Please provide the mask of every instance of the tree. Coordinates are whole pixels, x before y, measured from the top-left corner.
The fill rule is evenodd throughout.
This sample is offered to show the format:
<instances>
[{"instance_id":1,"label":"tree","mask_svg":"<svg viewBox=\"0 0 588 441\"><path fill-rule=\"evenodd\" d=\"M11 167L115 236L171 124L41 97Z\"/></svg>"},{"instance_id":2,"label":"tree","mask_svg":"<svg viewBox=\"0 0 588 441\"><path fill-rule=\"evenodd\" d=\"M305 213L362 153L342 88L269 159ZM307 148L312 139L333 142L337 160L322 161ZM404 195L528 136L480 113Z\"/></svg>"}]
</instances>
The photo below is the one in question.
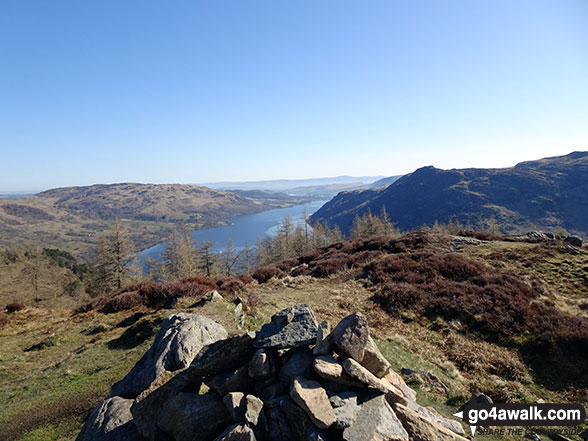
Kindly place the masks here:
<instances>
[{"instance_id":1,"label":"tree","mask_svg":"<svg viewBox=\"0 0 588 441\"><path fill-rule=\"evenodd\" d=\"M200 261L200 266L206 277L211 277L215 272L216 267L217 259L213 251L214 243L210 241L206 241L198 249Z\"/></svg>"},{"instance_id":2,"label":"tree","mask_svg":"<svg viewBox=\"0 0 588 441\"><path fill-rule=\"evenodd\" d=\"M199 255L196 243L192 237L190 230L184 226L173 231L168 238L165 247L165 252L161 255L162 265L159 266L163 272L162 277L165 280L173 280L194 277L202 274L202 271L199 260Z\"/></svg>"},{"instance_id":3,"label":"tree","mask_svg":"<svg viewBox=\"0 0 588 441\"><path fill-rule=\"evenodd\" d=\"M120 222L116 221L112 226L110 230L103 234L99 239L95 249L95 261L97 280L97 284L103 292L111 292L115 290L119 290L129 281L131 273L131 264L135 258L135 252L133 244Z\"/></svg>"}]
</instances>

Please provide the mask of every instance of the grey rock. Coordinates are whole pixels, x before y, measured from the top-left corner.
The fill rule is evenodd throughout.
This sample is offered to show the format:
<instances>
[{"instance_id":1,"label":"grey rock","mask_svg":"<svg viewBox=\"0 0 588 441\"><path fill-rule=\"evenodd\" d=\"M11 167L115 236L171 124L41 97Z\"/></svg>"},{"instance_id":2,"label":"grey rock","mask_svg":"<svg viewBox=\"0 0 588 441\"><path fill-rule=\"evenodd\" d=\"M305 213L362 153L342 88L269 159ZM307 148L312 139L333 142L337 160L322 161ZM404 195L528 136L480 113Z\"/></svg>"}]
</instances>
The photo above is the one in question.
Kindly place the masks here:
<instances>
[{"instance_id":1,"label":"grey rock","mask_svg":"<svg viewBox=\"0 0 588 441\"><path fill-rule=\"evenodd\" d=\"M430 407L425 407L421 405L414 402L408 402L405 406L417 414L422 418L430 422L441 426L461 436L465 435L465 432L461 424L457 421L452 419L446 418L439 414L434 408Z\"/></svg>"},{"instance_id":2,"label":"grey rock","mask_svg":"<svg viewBox=\"0 0 588 441\"><path fill-rule=\"evenodd\" d=\"M408 408L399 404L395 404L394 407L395 413L402 422L405 429L408 433L411 441L465 441L467 439L459 435L438 424L425 419L420 415Z\"/></svg>"},{"instance_id":3,"label":"grey rock","mask_svg":"<svg viewBox=\"0 0 588 441\"><path fill-rule=\"evenodd\" d=\"M316 341L313 350L313 355L325 355L330 353L331 346L332 342L330 334L331 330L330 325L328 321L322 321L318 327Z\"/></svg>"},{"instance_id":4,"label":"grey rock","mask_svg":"<svg viewBox=\"0 0 588 441\"><path fill-rule=\"evenodd\" d=\"M235 423L248 423L254 426L257 425L264 404L262 400L252 395L245 395L240 392L231 392L223 397L223 403L228 410Z\"/></svg>"},{"instance_id":5,"label":"grey rock","mask_svg":"<svg viewBox=\"0 0 588 441\"><path fill-rule=\"evenodd\" d=\"M297 378L293 380L290 391L290 395L292 399L297 405L303 409L317 428L326 429L336 422L336 420L334 412L325 390L321 386L320 384L314 381L301 378Z\"/></svg>"},{"instance_id":6,"label":"grey rock","mask_svg":"<svg viewBox=\"0 0 588 441\"><path fill-rule=\"evenodd\" d=\"M245 425L234 425L227 428L220 436L215 439L215 441L257 441L253 430L249 426Z\"/></svg>"},{"instance_id":7,"label":"grey rock","mask_svg":"<svg viewBox=\"0 0 588 441\"><path fill-rule=\"evenodd\" d=\"M493 400L488 396L482 393L476 392L474 392L468 401L467 401L459 408L459 412L460 411L464 410L467 405L472 404L492 404Z\"/></svg>"},{"instance_id":8,"label":"grey rock","mask_svg":"<svg viewBox=\"0 0 588 441\"><path fill-rule=\"evenodd\" d=\"M279 376L282 380L289 382L296 377L308 377L312 373L313 367L313 359L312 351L308 348L297 348L299 349L294 349L288 352L285 356L287 360L280 371Z\"/></svg>"},{"instance_id":9,"label":"grey rock","mask_svg":"<svg viewBox=\"0 0 588 441\"><path fill-rule=\"evenodd\" d=\"M218 291L214 290L211 295L211 301L214 302L219 302L224 300L223 296L218 293Z\"/></svg>"},{"instance_id":10,"label":"grey rock","mask_svg":"<svg viewBox=\"0 0 588 441\"><path fill-rule=\"evenodd\" d=\"M306 413L299 407L291 401L285 401L281 407L289 423L293 437L296 441L326 441L327 437L325 433L314 425Z\"/></svg>"},{"instance_id":11,"label":"grey rock","mask_svg":"<svg viewBox=\"0 0 588 441\"><path fill-rule=\"evenodd\" d=\"M384 357L375 343L372 338L368 336L368 341L365 348L364 352L364 356L361 361L361 365L363 366L379 378L381 378L385 376L391 368L390 364Z\"/></svg>"},{"instance_id":12,"label":"grey rock","mask_svg":"<svg viewBox=\"0 0 588 441\"><path fill-rule=\"evenodd\" d=\"M315 358L313 362L313 366L316 373L321 377L338 384L351 387L362 387L364 384L355 379L345 372L342 365L336 359L329 355L323 355Z\"/></svg>"},{"instance_id":13,"label":"grey rock","mask_svg":"<svg viewBox=\"0 0 588 441\"><path fill-rule=\"evenodd\" d=\"M192 441L196 439L204 441L212 440L222 432L231 421L230 415L219 397L214 394L201 395L181 392L177 395L162 408L157 420L157 425L166 433L172 436L175 441Z\"/></svg>"},{"instance_id":14,"label":"grey rock","mask_svg":"<svg viewBox=\"0 0 588 441\"><path fill-rule=\"evenodd\" d=\"M332 341L337 349L343 356L352 358L361 363L364 357L365 349L368 343L369 335L369 331L367 321L363 314L358 312L348 316L340 321L331 334Z\"/></svg>"},{"instance_id":15,"label":"grey rock","mask_svg":"<svg viewBox=\"0 0 588 441\"><path fill-rule=\"evenodd\" d=\"M282 408L281 405L268 408L264 411L267 418L267 436L269 440L284 441L289 441L294 439L290 425Z\"/></svg>"},{"instance_id":16,"label":"grey rock","mask_svg":"<svg viewBox=\"0 0 588 441\"><path fill-rule=\"evenodd\" d=\"M240 367L247 364L255 352L253 345L253 336L248 333L218 341L203 348L194 359L188 369L188 376L192 381L196 381L204 376L216 374L222 372L233 371Z\"/></svg>"},{"instance_id":17,"label":"grey rock","mask_svg":"<svg viewBox=\"0 0 588 441\"><path fill-rule=\"evenodd\" d=\"M567 243L573 246L578 247L582 247L583 243L582 239L579 236L571 235L564 239L564 243Z\"/></svg>"},{"instance_id":18,"label":"grey rock","mask_svg":"<svg viewBox=\"0 0 588 441\"><path fill-rule=\"evenodd\" d=\"M334 409L336 420L333 426L336 429L342 430L351 426L354 422L361 407L357 405L357 403L352 401L348 401L342 406L338 407Z\"/></svg>"},{"instance_id":19,"label":"grey rock","mask_svg":"<svg viewBox=\"0 0 588 441\"><path fill-rule=\"evenodd\" d=\"M311 308L305 304L301 304L285 309L273 315L270 323L265 324L258 333L254 345L258 348L280 348L278 349L290 348L308 345L315 342L317 333L318 324Z\"/></svg>"},{"instance_id":20,"label":"grey rock","mask_svg":"<svg viewBox=\"0 0 588 441\"><path fill-rule=\"evenodd\" d=\"M349 391L344 391L346 392L341 392L337 394L329 394L329 401L334 409L340 407L350 404L357 404L357 397L356 393Z\"/></svg>"},{"instance_id":21,"label":"grey rock","mask_svg":"<svg viewBox=\"0 0 588 441\"><path fill-rule=\"evenodd\" d=\"M394 386L387 381L378 378L352 358L348 358L343 361L343 366L345 370L350 376L366 385L366 386L374 389L386 394L387 399L393 402L398 402L402 404L407 404L408 400L404 396L399 389Z\"/></svg>"},{"instance_id":22,"label":"grey rock","mask_svg":"<svg viewBox=\"0 0 588 441\"><path fill-rule=\"evenodd\" d=\"M167 371L175 371L188 367L194 358L204 346L227 337L227 332L220 324L206 317L194 314L177 313L164 320L151 346L144 355L124 378L113 386L110 394L127 398L134 398L147 388Z\"/></svg>"},{"instance_id":23,"label":"grey rock","mask_svg":"<svg viewBox=\"0 0 588 441\"><path fill-rule=\"evenodd\" d=\"M265 381L256 383L254 390L255 395L261 398L265 402L271 401L288 394L289 388L289 380L284 380L277 377L273 377Z\"/></svg>"},{"instance_id":24,"label":"grey rock","mask_svg":"<svg viewBox=\"0 0 588 441\"><path fill-rule=\"evenodd\" d=\"M524 438L528 439L532 441L542 441L542 440L539 436L539 435L533 432L529 432L524 435Z\"/></svg>"},{"instance_id":25,"label":"grey rock","mask_svg":"<svg viewBox=\"0 0 588 441\"><path fill-rule=\"evenodd\" d=\"M241 391L246 393L252 391L255 386L255 381L248 375L248 365L245 365L231 372L225 372L207 378L203 381L209 388L219 393L219 395L223 396L230 392Z\"/></svg>"},{"instance_id":26,"label":"grey rock","mask_svg":"<svg viewBox=\"0 0 588 441\"><path fill-rule=\"evenodd\" d=\"M132 420L133 418L130 409L133 403L132 399L125 399L114 396L106 399L95 408L88 418L82 430L75 441L137 441L145 439L139 435L136 426Z\"/></svg>"},{"instance_id":27,"label":"grey rock","mask_svg":"<svg viewBox=\"0 0 588 441\"><path fill-rule=\"evenodd\" d=\"M140 434L144 437L152 441L156 441L163 440L170 435L163 434L157 424L158 418L162 411L173 398L183 391L190 391L197 392L200 386L199 384L191 384L188 380L187 371L185 370L177 374L170 380L161 386L153 390L148 390L139 395L131 407L131 412L133 416L134 422Z\"/></svg>"},{"instance_id":28,"label":"grey rock","mask_svg":"<svg viewBox=\"0 0 588 441\"><path fill-rule=\"evenodd\" d=\"M236 316L241 316L243 312L243 303L238 303L235 307L234 312Z\"/></svg>"},{"instance_id":29,"label":"grey rock","mask_svg":"<svg viewBox=\"0 0 588 441\"><path fill-rule=\"evenodd\" d=\"M408 441L409 437L402 424L382 394L363 403L352 425L343 431L343 439L346 441Z\"/></svg>"},{"instance_id":30,"label":"grey rock","mask_svg":"<svg viewBox=\"0 0 588 441\"><path fill-rule=\"evenodd\" d=\"M248 367L248 371L251 378L258 380L266 379L270 377L272 373L272 371L269 354L263 349L259 349L255 354L249 363Z\"/></svg>"}]
</instances>

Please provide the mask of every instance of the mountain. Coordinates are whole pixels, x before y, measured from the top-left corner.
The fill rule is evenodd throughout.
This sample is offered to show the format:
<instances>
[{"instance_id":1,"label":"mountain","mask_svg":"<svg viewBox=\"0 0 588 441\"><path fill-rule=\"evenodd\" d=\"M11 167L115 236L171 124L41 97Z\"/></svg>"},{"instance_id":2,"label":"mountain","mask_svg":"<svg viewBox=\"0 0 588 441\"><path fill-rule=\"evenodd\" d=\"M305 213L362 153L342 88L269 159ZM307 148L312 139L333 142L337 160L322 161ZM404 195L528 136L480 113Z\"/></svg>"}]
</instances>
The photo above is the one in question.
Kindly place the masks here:
<instances>
[{"instance_id":1,"label":"mountain","mask_svg":"<svg viewBox=\"0 0 588 441\"><path fill-rule=\"evenodd\" d=\"M478 225L493 218L505 233L514 233L535 228L554 230L561 228L584 236L588 235L588 152L574 152L567 155L520 163L513 167L500 169L461 169L443 170L430 166L421 168L410 174L402 177L387 187L339 193L312 216L312 222L325 221L331 225L337 225L345 232L349 231L355 216L364 214L369 210L373 213L379 213L384 206L399 229L410 230L438 222L457 220L464 224Z\"/></svg>"},{"instance_id":2,"label":"mountain","mask_svg":"<svg viewBox=\"0 0 588 441\"><path fill-rule=\"evenodd\" d=\"M318 178L304 179L295 179L273 180L257 181L235 182L223 182L209 183L201 184L214 189L233 190L254 190L277 191L289 193L289 190L296 189L303 187L312 187L332 185L337 184L356 185L369 184L383 178L382 176L365 176L361 177L345 176Z\"/></svg>"},{"instance_id":3,"label":"mountain","mask_svg":"<svg viewBox=\"0 0 588 441\"><path fill-rule=\"evenodd\" d=\"M403 176L401 175L396 175L394 176L386 177L378 180L372 183L368 186L368 188L373 189L383 187L385 187L395 182Z\"/></svg>"},{"instance_id":4,"label":"mountain","mask_svg":"<svg viewBox=\"0 0 588 441\"><path fill-rule=\"evenodd\" d=\"M84 256L94 244L98 233L108 228L114 219L119 219L129 231L138 249L145 248L164 240L174 223L179 221L186 222L193 228L202 228L224 224L230 218L294 204L301 200L287 196L257 198L252 195L244 195L192 185L122 183L118 184L59 188L12 200L0 200L0 245L57 247Z\"/></svg>"}]
</instances>

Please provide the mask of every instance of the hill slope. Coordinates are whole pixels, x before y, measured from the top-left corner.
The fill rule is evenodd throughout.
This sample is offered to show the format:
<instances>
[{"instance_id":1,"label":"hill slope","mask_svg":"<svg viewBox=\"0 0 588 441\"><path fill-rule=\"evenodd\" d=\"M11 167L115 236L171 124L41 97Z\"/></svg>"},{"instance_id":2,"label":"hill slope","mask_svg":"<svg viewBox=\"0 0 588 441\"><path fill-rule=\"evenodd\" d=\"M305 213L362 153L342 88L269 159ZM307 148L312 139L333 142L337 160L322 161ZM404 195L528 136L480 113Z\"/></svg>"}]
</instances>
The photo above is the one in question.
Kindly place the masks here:
<instances>
[{"instance_id":1,"label":"hill slope","mask_svg":"<svg viewBox=\"0 0 588 441\"><path fill-rule=\"evenodd\" d=\"M384 188L340 193L312 216L312 222L325 221L331 225L338 225L344 232L348 232L356 215L361 215L367 212L377 213L385 206L392 220L402 229L409 230L432 224L436 221L445 222L455 219L462 223L476 225L480 222L493 218L505 232L518 232L534 228L556 229L561 228L586 236L588 232L588 152L575 152L568 155L521 163L512 168L496 169L463 169L441 170L431 166L421 168Z\"/></svg>"},{"instance_id":2,"label":"hill slope","mask_svg":"<svg viewBox=\"0 0 588 441\"><path fill-rule=\"evenodd\" d=\"M60 188L13 200L0 200L0 245L16 245L27 246L36 245L57 247L83 256L95 242L97 233L107 228L113 220L120 219L128 229L138 248L145 248L163 240L174 221L188 222L193 229L219 225L227 219L244 214L249 214L295 203L296 199L279 195L272 199L267 198L259 199L230 192L190 185L122 183L118 184Z\"/></svg>"}]
</instances>

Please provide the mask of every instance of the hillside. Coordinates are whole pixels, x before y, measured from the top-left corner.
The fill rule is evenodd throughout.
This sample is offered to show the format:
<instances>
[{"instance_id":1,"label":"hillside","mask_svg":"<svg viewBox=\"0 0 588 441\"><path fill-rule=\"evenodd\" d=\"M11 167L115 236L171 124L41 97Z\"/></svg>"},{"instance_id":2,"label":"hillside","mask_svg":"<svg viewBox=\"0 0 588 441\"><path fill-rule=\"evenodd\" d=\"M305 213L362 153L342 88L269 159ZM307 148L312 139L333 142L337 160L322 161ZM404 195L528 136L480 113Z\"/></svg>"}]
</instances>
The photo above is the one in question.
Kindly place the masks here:
<instances>
[{"instance_id":1,"label":"hillside","mask_svg":"<svg viewBox=\"0 0 588 441\"><path fill-rule=\"evenodd\" d=\"M90 410L108 394L112 385L123 378L148 349L163 319L177 312L198 313L223 324L230 336L257 329L280 309L305 302L312 307L318 321L328 320L332 325L357 310L366 316L373 339L391 365L417 393L417 402L449 417L469 398L473 387L498 402L588 402L588 282L586 278L588 250L568 247L558 240L536 243L489 241L420 232L397 238L379 238L339 243L290 260L259 269L252 275L219 280L193 279L162 284L147 283L131 286L113 298L98 299L73 313L69 308L29 308L1 316L0 327L0 395L2 440L74 440ZM210 289L216 289L224 298L211 300ZM517 436L487 437L483 439L521 439ZM553 439L536 429L543 440Z\"/></svg>"},{"instance_id":2,"label":"hillside","mask_svg":"<svg viewBox=\"0 0 588 441\"><path fill-rule=\"evenodd\" d=\"M384 205L393 223L401 229L409 231L427 225L431 226L436 221L444 223L454 220L476 226L493 218L505 233L517 233L536 228L556 231L562 228L583 236L588 236L588 152L575 152L568 155L521 163L511 168L497 169L463 169L441 170L431 166L421 168L383 188L345 192L339 194L312 216L312 222L325 221L331 226L338 225L344 232L348 232L356 215L364 215L369 209L373 213L379 213Z\"/></svg>"},{"instance_id":3,"label":"hillside","mask_svg":"<svg viewBox=\"0 0 588 441\"><path fill-rule=\"evenodd\" d=\"M7 245L55 247L69 251L79 256L86 255L95 242L97 234L106 229L117 218L124 224L139 250L163 241L175 222L180 221L187 223L193 228L202 228L224 224L227 219L244 214L249 214L296 203L298 199L282 195L258 198L198 186L166 184L144 184L123 183L119 184L60 188L13 200L0 200L0 245Z\"/></svg>"}]
</instances>

